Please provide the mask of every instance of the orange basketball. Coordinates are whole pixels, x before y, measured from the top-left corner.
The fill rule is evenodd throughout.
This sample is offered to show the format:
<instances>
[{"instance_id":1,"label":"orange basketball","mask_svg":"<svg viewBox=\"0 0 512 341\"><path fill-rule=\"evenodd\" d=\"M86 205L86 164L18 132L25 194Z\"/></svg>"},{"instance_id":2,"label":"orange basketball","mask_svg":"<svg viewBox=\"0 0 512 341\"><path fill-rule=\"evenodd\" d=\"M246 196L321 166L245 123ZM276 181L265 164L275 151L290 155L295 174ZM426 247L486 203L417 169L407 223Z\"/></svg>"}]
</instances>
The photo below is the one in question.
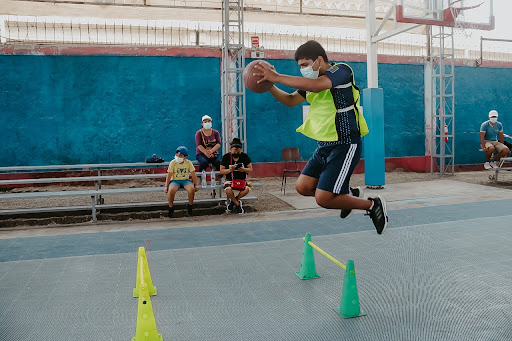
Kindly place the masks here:
<instances>
[{"instance_id":1,"label":"orange basketball","mask_svg":"<svg viewBox=\"0 0 512 341\"><path fill-rule=\"evenodd\" d=\"M254 60L247 65L244 70L243 75L243 80L246 87L250 90L256 93L263 93L270 90L274 84L269 81L265 81L261 83L256 82L262 78L261 76L254 76L253 73L258 73L259 70L254 68L254 66L261 62L271 67L271 64L263 60Z\"/></svg>"}]
</instances>

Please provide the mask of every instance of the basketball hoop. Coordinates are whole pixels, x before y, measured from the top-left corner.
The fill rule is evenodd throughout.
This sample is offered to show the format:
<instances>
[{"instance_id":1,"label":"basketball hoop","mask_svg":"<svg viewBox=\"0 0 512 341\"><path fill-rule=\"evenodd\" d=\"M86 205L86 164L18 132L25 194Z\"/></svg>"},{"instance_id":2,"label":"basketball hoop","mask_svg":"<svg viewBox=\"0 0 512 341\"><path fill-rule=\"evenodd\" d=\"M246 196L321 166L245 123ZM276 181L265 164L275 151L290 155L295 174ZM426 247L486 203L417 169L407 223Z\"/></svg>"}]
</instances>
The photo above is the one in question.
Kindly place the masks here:
<instances>
[{"instance_id":1,"label":"basketball hoop","mask_svg":"<svg viewBox=\"0 0 512 341\"><path fill-rule=\"evenodd\" d=\"M445 21L454 23L454 28L463 33L467 36L471 36L473 34L470 32L466 32L466 29L473 30L484 30L485 26L484 20L485 16L480 20L474 20L479 13L478 8L484 5L485 1L479 0L464 0L464 5L458 6L456 5L461 3L462 0L457 0L450 3L448 9L444 9L445 15ZM472 10L472 21L465 19L469 16L465 13Z\"/></svg>"}]
</instances>

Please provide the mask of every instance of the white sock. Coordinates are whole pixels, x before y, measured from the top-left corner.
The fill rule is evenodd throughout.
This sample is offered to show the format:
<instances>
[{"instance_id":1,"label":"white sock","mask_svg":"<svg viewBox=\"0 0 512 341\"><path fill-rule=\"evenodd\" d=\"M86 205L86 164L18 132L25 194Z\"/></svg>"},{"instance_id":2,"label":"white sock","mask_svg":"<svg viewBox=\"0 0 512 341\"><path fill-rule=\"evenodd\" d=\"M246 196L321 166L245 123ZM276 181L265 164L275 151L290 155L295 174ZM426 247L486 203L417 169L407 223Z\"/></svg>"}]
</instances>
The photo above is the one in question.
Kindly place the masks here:
<instances>
[{"instance_id":1,"label":"white sock","mask_svg":"<svg viewBox=\"0 0 512 341\"><path fill-rule=\"evenodd\" d=\"M367 210L372 210L372 209L374 206L374 202L375 201L371 200L372 203L369 209Z\"/></svg>"}]
</instances>

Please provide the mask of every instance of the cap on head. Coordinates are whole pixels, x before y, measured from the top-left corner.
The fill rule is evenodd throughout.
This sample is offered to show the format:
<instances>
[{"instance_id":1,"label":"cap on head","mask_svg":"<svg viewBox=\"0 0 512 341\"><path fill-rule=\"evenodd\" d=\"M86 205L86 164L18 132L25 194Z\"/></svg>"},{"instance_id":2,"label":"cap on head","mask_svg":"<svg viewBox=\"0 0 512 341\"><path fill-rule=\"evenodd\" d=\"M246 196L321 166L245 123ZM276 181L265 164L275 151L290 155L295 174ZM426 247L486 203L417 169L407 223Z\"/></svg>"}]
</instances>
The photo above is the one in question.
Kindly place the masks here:
<instances>
[{"instance_id":1,"label":"cap on head","mask_svg":"<svg viewBox=\"0 0 512 341\"><path fill-rule=\"evenodd\" d=\"M498 112L495 110L491 110L489 113L489 118L494 117L498 117Z\"/></svg>"},{"instance_id":2,"label":"cap on head","mask_svg":"<svg viewBox=\"0 0 512 341\"><path fill-rule=\"evenodd\" d=\"M184 146L179 146L176 151L176 153L179 153L185 156L188 156L188 149Z\"/></svg>"},{"instance_id":3,"label":"cap on head","mask_svg":"<svg viewBox=\"0 0 512 341\"><path fill-rule=\"evenodd\" d=\"M233 138L233 139L230 145L232 149L233 148L242 148L242 144L240 139L238 138Z\"/></svg>"},{"instance_id":4,"label":"cap on head","mask_svg":"<svg viewBox=\"0 0 512 341\"><path fill-rule=\"evenodd\" d=\"M204 115L202 118L202 122L203 122L207 119L211 121L212 121L212 118L208 115Z\"/></svg>"}]
</instances>

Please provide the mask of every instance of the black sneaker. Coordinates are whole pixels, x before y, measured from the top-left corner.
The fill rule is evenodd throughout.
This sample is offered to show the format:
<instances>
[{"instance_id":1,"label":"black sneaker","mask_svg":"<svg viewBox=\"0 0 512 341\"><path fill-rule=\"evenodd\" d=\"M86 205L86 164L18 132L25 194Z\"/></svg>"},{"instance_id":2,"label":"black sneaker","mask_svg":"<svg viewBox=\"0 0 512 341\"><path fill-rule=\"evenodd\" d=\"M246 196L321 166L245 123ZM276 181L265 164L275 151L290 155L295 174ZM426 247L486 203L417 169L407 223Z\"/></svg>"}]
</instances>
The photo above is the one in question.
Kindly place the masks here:
<instances>
[{"instance_id":1,"label":"black sneaker","mask_svg":"<svg viewBox=\"0 0 512 341\"><path fill-rule=\"evenodd\" d=\"M229 199L227 199L226 204L226 213L231 213L233 210L234 206L234 202Z\"/></svg>"},{"instance_id":2,"label":"black sneaker","mask_svg":"<svg viewBox=\"0 0 512 341\"><path fill-rule=\"evenodd\" d=\"M364 195L362 187L357 187L355 188L350 188L350 191L354 197L363 198ZM352 213L352 209L342 209L340 213L340 218L344 219L349 217Z\"/></svg>"},{"instance_id":3,"label":"black sneaker","mask_svg":"<svg viewBox=\"0 0 512 341\"><path fill-rule=\"evenodd\" d=\"M386 200L380 195L375 198L368 198L373 201L373 208L367 212L367 216L368 214L372 220L378 234L382 234L386 227L387 227L388 219L386 207Z\"/></svg>"},{"instance_id":4,"label":"black sneaker","mask_svg":"<svg viewBox=\"0 0 512 341\"><path fill-rule=\"evenodd\" d=\"M244 212L244 210L242 206L242 202L241 200L237 200L239 201L239 206L236 206L236 212L239 214L243 214Z\"/></svg>"},{"instance_id":5,"label":"black sneaker","mask_svg":"<svg viewBox=\"0 0 512 341\"><path fill-rule=\"evenodd\" d=\"M169 207L168 210L168 215L166 215L170 218L172 218L174 213L174 207Z\"/></svg>"},{"instance_id":6,"label":"black sneaker","mask_svg":"<svg viewBox=\"0 0 512 341\"><path fill-rule=\"evenodd\" d=\"M193 205L189 204L187 204L187 215L189 216L193 216L193 213L192 208L193 210Z\"/></svg>"}]
</instances>

